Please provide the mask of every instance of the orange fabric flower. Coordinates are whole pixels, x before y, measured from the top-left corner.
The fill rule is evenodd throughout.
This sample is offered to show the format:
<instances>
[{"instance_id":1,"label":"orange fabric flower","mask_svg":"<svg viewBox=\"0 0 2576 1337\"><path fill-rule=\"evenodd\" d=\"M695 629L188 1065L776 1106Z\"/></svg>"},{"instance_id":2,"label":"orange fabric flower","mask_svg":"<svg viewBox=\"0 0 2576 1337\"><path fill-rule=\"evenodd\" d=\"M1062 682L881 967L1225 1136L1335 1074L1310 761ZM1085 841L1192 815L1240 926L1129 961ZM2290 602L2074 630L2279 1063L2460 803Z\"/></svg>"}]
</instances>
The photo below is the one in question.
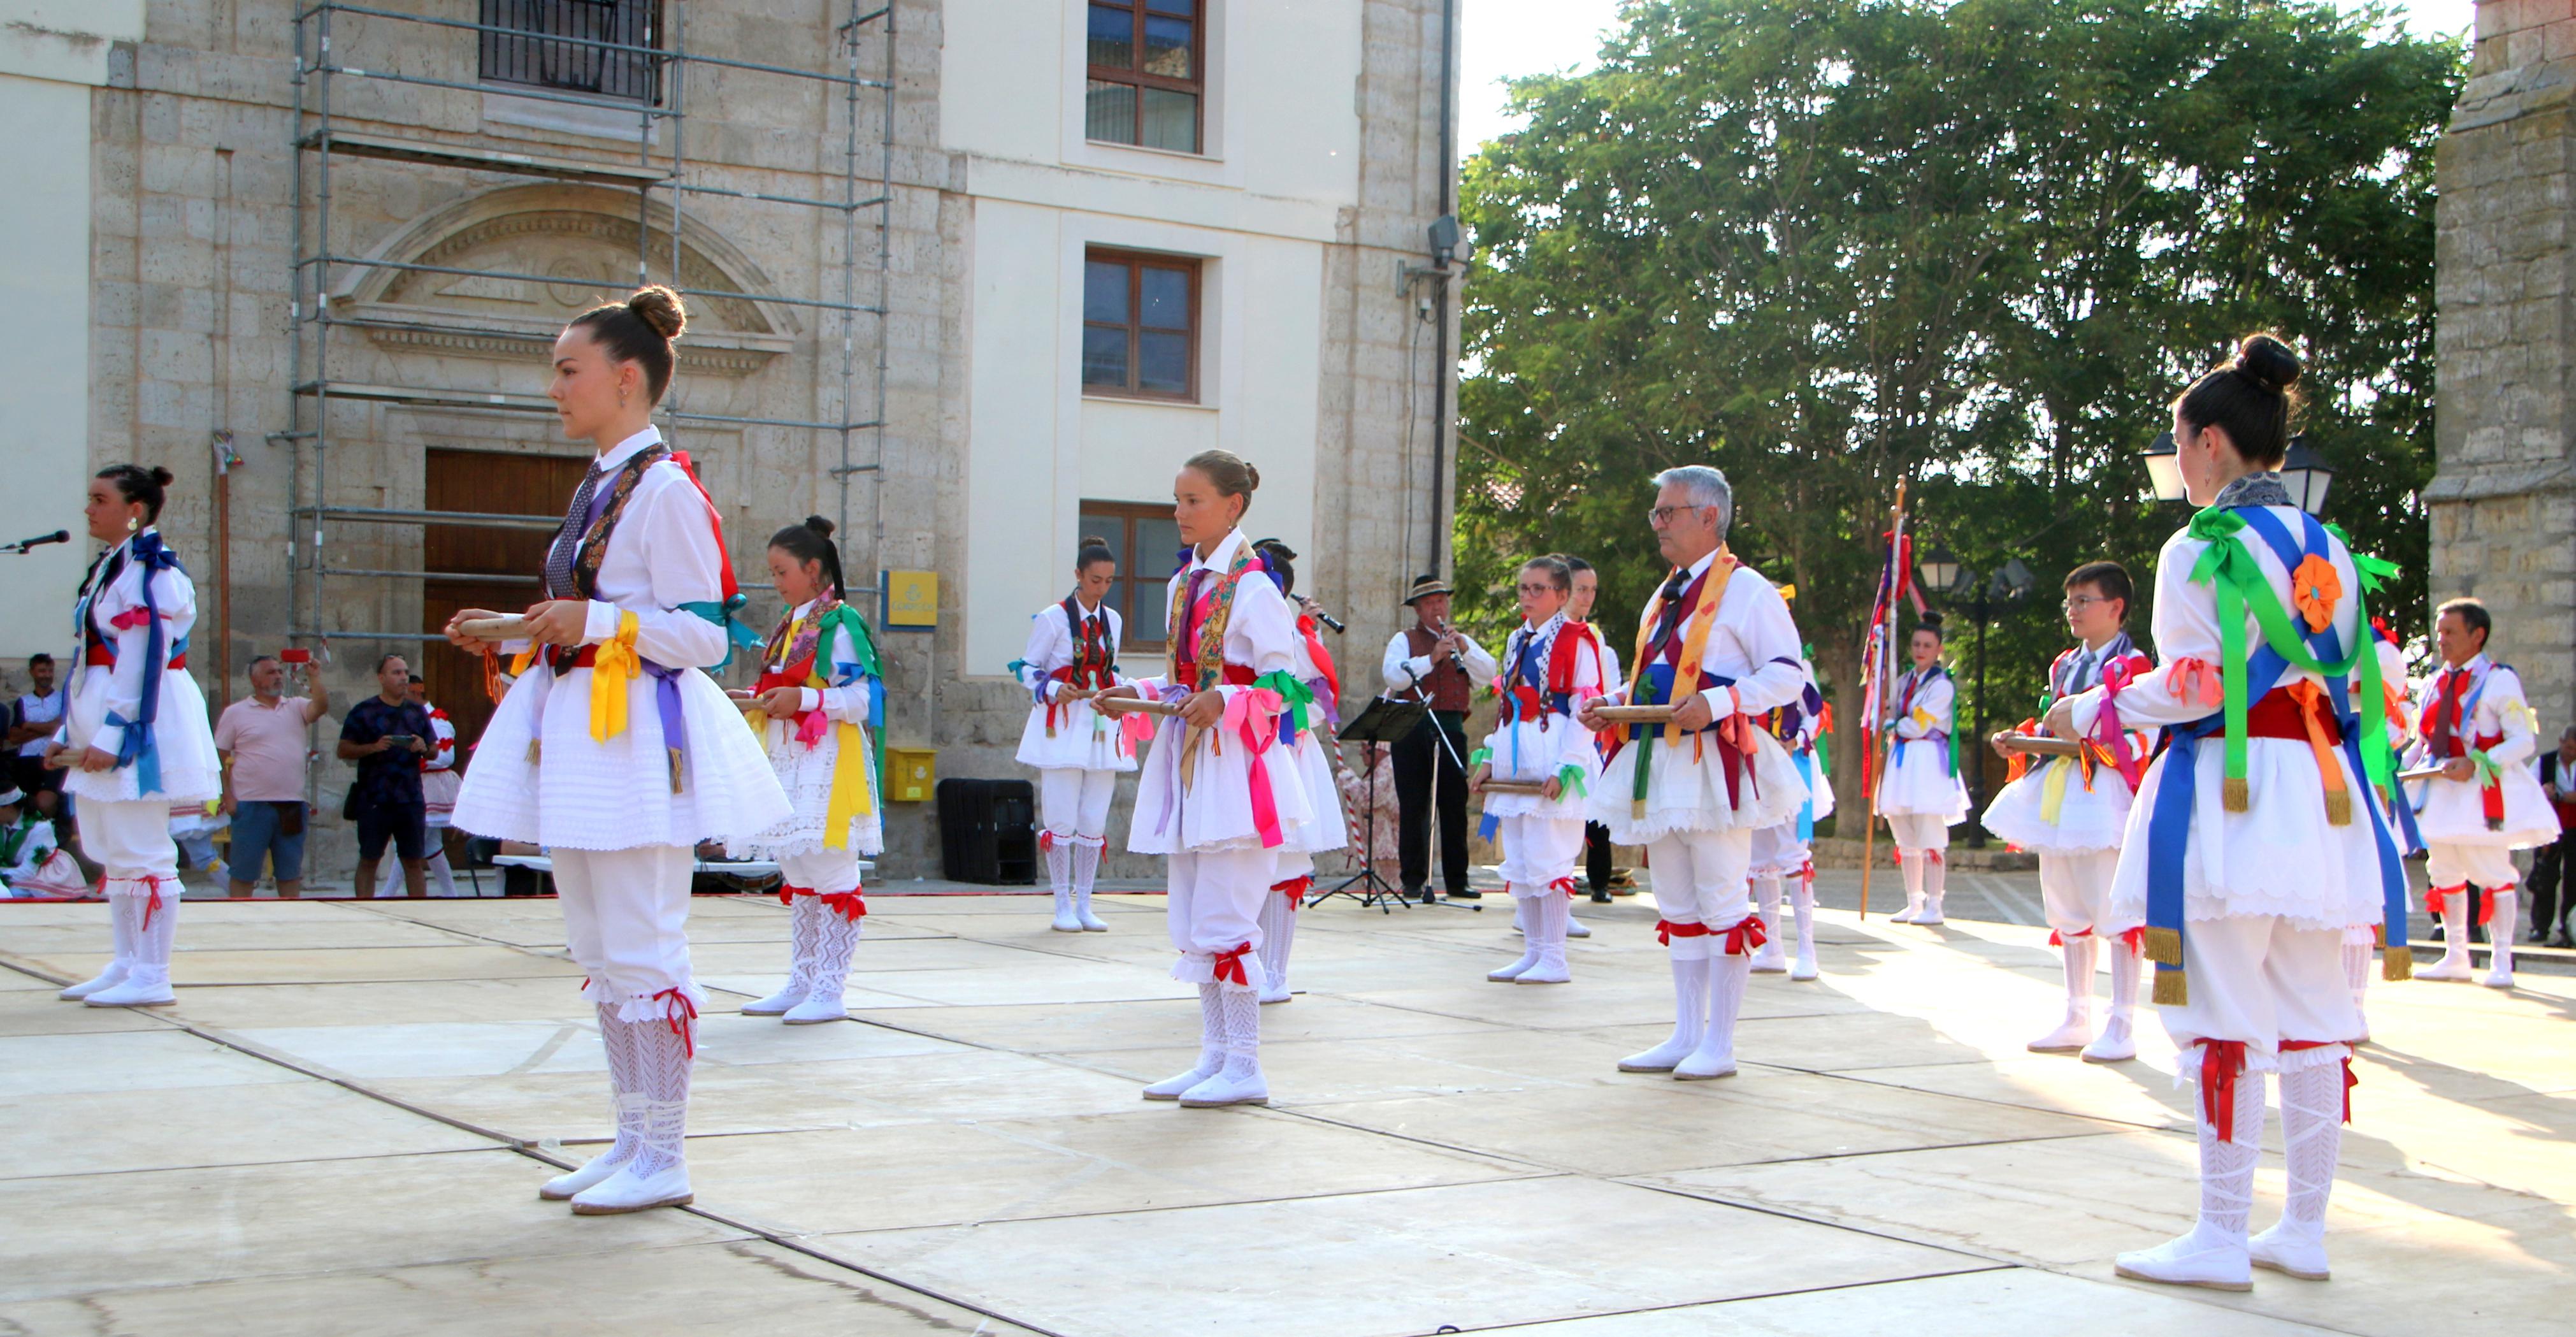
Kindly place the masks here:
<instances>
[{"instance_id":1,"label":"orange fabric flower","mask_svg":"<svg viewBox=\"0 0 2576 1337\"><path fill-rule=\"evenodd\" d=\"M2343 592L2338 575L2331 562L2323 556L2312 553L2305 556L2291 577L2293 603L2305 618L2311 632L2323 631L2331 625L2336 605Z\"/></svg>"}]
</instances>

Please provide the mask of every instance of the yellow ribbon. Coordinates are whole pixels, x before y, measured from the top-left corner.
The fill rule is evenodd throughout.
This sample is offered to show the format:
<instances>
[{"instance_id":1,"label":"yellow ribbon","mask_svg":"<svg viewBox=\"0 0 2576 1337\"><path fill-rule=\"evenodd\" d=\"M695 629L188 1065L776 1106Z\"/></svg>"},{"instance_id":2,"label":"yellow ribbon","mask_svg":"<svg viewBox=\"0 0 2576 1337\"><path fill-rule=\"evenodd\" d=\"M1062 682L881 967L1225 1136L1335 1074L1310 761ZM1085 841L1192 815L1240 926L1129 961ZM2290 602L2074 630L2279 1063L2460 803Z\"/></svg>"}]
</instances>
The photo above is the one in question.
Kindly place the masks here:
<instances>
[{"instance_id":1,"label":"yellow ribbon","mask_svg":"<svg viewBox=\"0 0 2576 1337\"><path fill-rule=\"evenodd\" d=\"M632 681L641 674L641 660L635 648L639 625L636 613L621 610L616 637L595 647L590 697L591 711L590 732L595 742L603 743L627 730L628 704Z\"/></svg>"},{"instance_id":2,"label":"yellow ribbon","mask_svg":"<svg viewBox=\"0 0 2576 1337\"><path fill-rule=\"evenodd\" d=\"M2042 800L2040 814L2042 820L2052 826L2057 825L2066 791L2068 774L2072 770L2071 759L2055 759L2062 763L2048 766L2042 780Z\"/></svg>"},{"instance_id":3,"label":"yellow ribbon","mask_svg":"<svg viewBox=\"0 0 2576 1337\"><path fill-rule=\"evenodd\" d=\"M848 849L850 821L871 815L874 811L868 776L869 767L865 743L860 729L848 721L836 721L835 726L837 749L831 793L827 807L825 845L832 849Z\"/></svg>"}]
</instances>

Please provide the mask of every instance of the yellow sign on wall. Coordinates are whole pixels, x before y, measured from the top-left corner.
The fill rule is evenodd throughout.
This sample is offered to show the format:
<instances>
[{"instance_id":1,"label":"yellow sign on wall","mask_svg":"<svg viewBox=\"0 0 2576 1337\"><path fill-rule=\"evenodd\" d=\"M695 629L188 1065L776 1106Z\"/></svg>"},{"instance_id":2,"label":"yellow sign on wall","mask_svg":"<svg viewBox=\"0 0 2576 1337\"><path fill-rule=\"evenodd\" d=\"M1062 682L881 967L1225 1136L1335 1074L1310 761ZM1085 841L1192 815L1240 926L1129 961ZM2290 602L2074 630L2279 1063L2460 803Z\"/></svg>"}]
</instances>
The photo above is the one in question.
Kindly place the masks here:
<instances>
[{"instance_id":1,"label":"yellow sign on wall","mask_svg":"<svg viewBox=\"0 0 2576 1337\"><path fill-rule=\"evenodd\" d=\"M889 571L885 578L886 600L883 625L890 629L934 629L938 619L938 577L934 571Z\"/></svg>"}]
</instances>

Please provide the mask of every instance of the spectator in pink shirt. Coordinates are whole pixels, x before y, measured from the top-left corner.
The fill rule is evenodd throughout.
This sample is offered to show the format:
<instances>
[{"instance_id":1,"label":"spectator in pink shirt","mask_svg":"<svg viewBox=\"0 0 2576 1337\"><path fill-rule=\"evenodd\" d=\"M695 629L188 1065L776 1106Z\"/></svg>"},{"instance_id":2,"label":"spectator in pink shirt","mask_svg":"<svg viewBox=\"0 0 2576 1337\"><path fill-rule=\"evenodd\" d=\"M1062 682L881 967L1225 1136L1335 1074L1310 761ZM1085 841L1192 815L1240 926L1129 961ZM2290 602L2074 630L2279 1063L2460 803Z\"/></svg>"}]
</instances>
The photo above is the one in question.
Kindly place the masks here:
<instances>
[{"instance_id":1,"label":"spectator in pink shirt","mask_svg":"<svg viewBox=\"0 0 2576 1337\"><path fill-rule=\"evenodd\" d=\"M253 694L226 707L216 726L213 739L225 763L221 811L231 818L229 894L238 898L252 895L264 861L271 863L281 899L299 898L307 813L305 795L309 754L308 726L327 712L327 689L317 678L310 683L310 697L284 697L288 671L275 656L260 656L248 668Z\"/></svg>"}]
</instances>

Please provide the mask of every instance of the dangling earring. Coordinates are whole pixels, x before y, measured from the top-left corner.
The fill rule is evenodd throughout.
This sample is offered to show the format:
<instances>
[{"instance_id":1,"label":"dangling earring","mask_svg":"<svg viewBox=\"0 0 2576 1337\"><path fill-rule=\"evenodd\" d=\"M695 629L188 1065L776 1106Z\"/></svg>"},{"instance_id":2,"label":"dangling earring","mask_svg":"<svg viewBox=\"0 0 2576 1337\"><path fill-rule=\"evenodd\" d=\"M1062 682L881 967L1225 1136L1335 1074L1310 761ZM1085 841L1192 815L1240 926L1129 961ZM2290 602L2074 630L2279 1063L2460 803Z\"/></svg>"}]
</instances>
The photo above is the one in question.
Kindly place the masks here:
<instances>
[{"instance_id":1,"label":"dangling earring","mask_svg":"<svg viewBox=\"0 0 2576 1337\"><path fill-rule=\"evenodd\" d=\"M628 406L629 402L629 391L621 386L619 394L619 402L622 409Z\"/></svg>"}]
</instances>

